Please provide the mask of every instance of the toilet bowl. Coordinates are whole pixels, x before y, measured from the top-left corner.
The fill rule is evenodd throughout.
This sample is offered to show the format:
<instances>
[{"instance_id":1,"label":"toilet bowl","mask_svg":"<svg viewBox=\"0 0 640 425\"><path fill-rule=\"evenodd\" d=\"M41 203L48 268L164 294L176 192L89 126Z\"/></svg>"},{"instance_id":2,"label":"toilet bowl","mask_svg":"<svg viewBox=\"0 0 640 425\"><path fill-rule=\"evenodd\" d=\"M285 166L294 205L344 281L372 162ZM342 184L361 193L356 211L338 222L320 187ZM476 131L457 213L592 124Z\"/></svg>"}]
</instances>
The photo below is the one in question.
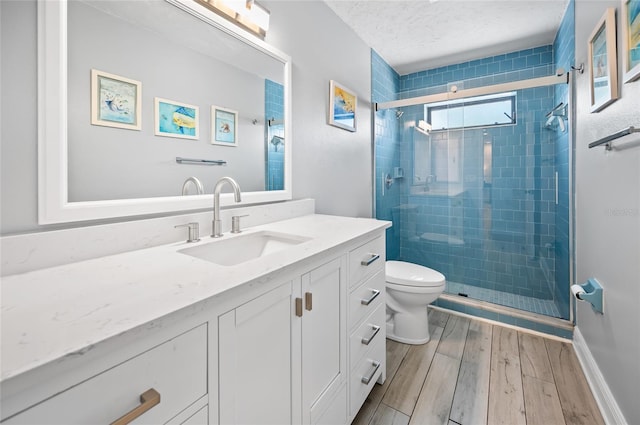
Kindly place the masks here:
<instances>
[{"instance_id":1,"label":"toilet bowl","mask_svg":"<svg viewBox=\"0 0 640 425\"><path fill-rule=\"evenodd\" d=\"M436 300L444 290L446 280L444 275L432 269L412 263L397 261L386 261L386 284L387 338L403 343L417 345L427 343L430 338L427 311L427 305Z\"/></svg>"}]
</instances>

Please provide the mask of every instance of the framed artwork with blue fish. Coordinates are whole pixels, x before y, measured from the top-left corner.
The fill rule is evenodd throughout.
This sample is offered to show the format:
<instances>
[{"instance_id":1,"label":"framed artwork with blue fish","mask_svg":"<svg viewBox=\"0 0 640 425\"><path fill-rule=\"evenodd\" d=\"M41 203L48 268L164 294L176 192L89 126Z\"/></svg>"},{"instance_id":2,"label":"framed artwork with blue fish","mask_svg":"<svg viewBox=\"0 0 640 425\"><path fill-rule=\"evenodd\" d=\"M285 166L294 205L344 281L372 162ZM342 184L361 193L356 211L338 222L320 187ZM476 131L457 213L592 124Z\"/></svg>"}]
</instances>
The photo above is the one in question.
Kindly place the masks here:
<instances>
[{"instance_id":1,"label":"framed artwork with blue fish","mask_svg":"<svg viewBox=\"0 0 640 425\"><path fill-rule=\"evenodd\" d=\"M211 132L212 136L211 143L216 145L233 146L237 146L238 140L238 112L230 109L219 107L215 105L211 107L211 123L212 127Z\"/></svg>"},{"instance_id":2,"label":"framed artwork with blue fish","mask_svg":"<svg viewBox=\"0 0 640 425\"><path fill-rule=\"evenodd\" d=\"M120 76L93 69L91 69L91 124L95 125L135 130L141 130L141 82Z\"/></svg>"},{"instance_id":3,"label":"framed artwork with blue fish","mask_svg":"<svg viewBox=\"0 0 640 425\"><path fill-rule=\"evenodd\" d=\"M197 140L199 137L199 107L171 100L156 97L154 102L155 104L155 135L160 136L189 139Z\"/></svg>"},{"instance_id":4,"label":"framed artwork with blue fish","mask_svg":"<svg viewBox=\"0 0 640 425\"><path fill-rule=\"evenodd\" d=\"M622 20L623 52L623 71L625 83L633 81L640 77L640 0L622 0Z\"/></svg>"},{"instance_id":5,"label":"framed artwork with blue fish","mask_svg":"<svg viewBox=\"0 0 640 425\"><path fill-rule=\"evenodd\" d=\"M353 91L348 89L331 79L330 84L329 119L329 124L352 132L356 132L357 97Z\"/></svg>"}]
</instances>

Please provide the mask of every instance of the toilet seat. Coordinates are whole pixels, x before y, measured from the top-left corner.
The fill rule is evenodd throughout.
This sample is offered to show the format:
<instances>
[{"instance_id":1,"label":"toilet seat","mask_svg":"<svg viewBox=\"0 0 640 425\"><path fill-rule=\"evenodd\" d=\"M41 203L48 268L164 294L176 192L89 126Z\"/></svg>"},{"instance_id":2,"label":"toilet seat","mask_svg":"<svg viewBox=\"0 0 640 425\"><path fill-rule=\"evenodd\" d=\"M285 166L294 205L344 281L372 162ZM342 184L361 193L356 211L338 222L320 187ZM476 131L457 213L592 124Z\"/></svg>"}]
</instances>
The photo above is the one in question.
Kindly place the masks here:
<instances>
[{"instance_id":1,"label":"toilet seat","mask_svg":"<svg viewBox=\"0 0 640 425\"><path fill-rule=\"evenodd\" d=\"M387 287L392 286L407 287L406 291L409 292L409 288L420 288L441 287L445 285L445 276L441 273L435 270L422 266L416 264L399 261L386 261L386 275Z\"/></svg>"}]
</instances>

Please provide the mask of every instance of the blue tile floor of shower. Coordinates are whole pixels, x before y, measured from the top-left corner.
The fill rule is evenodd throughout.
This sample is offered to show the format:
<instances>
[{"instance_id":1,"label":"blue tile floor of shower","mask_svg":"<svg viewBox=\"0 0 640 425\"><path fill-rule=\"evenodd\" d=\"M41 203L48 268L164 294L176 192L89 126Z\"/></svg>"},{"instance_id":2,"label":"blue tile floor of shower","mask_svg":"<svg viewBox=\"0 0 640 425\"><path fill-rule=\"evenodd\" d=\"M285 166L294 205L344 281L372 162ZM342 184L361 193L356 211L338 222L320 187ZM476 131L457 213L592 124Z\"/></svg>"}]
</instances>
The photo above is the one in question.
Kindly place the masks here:
<instances>
[{"instance_id":1,"label":"blue tile floor of shower","mask_svg":"<svg viewBox=\"0 0 640 425\"><path fill-rule=\"evenodd\" d=\"M553 300L546 300L489 289L482 288L461 283L447 281L446 286L445 293L452 294L465 294L470 298L477 300L485 301L505 306L553 317L561 317L559 310Z\"/></svg>"}]
</instances>

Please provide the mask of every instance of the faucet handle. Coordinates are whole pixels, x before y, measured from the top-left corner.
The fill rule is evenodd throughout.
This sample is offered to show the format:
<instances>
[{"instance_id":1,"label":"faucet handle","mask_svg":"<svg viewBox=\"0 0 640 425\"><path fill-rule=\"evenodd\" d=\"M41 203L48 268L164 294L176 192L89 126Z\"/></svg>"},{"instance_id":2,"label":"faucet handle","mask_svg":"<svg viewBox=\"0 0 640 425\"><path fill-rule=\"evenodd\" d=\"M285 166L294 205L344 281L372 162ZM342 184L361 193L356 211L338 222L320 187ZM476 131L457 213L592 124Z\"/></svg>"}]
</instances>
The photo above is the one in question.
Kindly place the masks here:
<instances>
[{"instance_id":1,"label":"faucet handle","mask_svg":"<svg viewBox=\"0 0 640 425\"><path fill-rule=\"evenodd\" d=\"M190 222L190 223L173 226L175 227L173 228L186 227L188 228L188 238L186 242L188 243L197 242L200 240L199 235L199 223L195 222Z\"/></svg>"},{"instance_id":2,"label":"faucet handle","mask_svg":"<svg viewBox=\"0 0 640 425\"><path fill-rule=\"evenodd\" d=\"M244 214L246 215L232 216L232 228L231 233L241 233L240 224L240 218L243 217L247 217L248 215L249 214Z\"/></svg>"}]
</instances>

